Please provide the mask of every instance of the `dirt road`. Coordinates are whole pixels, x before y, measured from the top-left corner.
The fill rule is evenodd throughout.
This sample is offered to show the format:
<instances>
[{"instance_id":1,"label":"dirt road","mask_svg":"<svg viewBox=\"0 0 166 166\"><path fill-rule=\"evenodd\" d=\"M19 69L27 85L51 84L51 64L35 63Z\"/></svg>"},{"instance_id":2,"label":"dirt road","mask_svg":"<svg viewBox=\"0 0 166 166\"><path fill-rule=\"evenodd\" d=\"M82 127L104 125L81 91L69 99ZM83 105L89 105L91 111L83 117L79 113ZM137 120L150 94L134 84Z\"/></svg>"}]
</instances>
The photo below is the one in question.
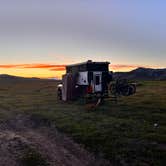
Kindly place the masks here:
<instances>
[{"instance_id":1,"label":"dirt road","mask_svg":"<svg viewBox=\"0 0 166 166\"><path fill-rule=\"evenodd\" d=\"M106 166L111 164L102 158L98 159L92 154L86 151L84 148L77 144L70 138L63 134L58 132L55 128L46 127L44 126L40 126L29 116L21 115L17 115L14 119L6 121L7 122L0 123L0 165L5 166L33 166L38 165L43 166L47 165L56 166Z\"/></svg>"}]
</instances>

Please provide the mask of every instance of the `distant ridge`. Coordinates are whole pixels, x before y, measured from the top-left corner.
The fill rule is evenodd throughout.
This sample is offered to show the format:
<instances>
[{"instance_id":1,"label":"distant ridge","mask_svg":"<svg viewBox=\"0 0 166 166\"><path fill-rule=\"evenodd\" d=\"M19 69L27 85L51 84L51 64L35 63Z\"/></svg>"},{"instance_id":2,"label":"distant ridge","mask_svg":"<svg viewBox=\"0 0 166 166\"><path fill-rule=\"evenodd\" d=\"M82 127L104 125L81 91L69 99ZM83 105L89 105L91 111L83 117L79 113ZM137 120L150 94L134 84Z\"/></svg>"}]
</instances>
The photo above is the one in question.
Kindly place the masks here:
<instances>
[{"instance_id":1,"label":"distant ridge","mask_svg":"<svg viewBox=\"0 0 166 166\"><path fill-rule=\"evenodd\" d=\"M26 81L30 80L28 81L35 80L54 80L55 81L59 79L53 78L45 78L31 77L26 77L16 76L5 74L0 74L0 81L15 81L13 82L18 81L22 81L26 80L24 81L28 80Z\"/></svg>"},{"instance_id":2,"label":"distant ridge","mask_svg":"<svg viewBox=\"0 0 166 166\"><path fill-rule=\"evenodd\" d=\"M34 77L30 78L22 77L18 76L14 76L6 74L0 74L0 79L3 80L1 79L5 80L3 79L12 80L26 80L24 79L32 80L41 79L39 78Z\"/></svg>"},{"instance_id":3,"label":"distant ridge","mask_svg":"<svg viewBox=\"0 0 166 166\"><path fill-rule=\"evenodd\" d=\"M116 72L115 71L114 76L115 80L117 78L125 78L131 80L166 80L166 68L161 69L157 69L147 68L139 67L141 68L138 68L129 72Z\"/></svg>"}]
</instances>

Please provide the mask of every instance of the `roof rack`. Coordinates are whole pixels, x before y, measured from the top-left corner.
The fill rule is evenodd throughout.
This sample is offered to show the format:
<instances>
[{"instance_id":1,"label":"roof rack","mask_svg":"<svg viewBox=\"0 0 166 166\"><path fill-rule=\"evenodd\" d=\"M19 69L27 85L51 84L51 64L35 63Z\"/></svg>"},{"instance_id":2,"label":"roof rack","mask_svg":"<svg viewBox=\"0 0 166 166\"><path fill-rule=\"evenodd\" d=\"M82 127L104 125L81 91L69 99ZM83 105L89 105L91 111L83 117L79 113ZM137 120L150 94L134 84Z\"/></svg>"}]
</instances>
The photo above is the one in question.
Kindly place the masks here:
<instances>
[{"instance_id":1,"label":"roof rack","mask_svg":"<svg viewBox=\"0 0 166 166\"><path fill-rule=\"evenodd\" d=\"M88 64L109 64L111 63L107 61L105 62L93 62L92 60L88 60L85 62L79 63L68 65L66 67L79 66L79 65Z\"/></svg>"}]
</instances>

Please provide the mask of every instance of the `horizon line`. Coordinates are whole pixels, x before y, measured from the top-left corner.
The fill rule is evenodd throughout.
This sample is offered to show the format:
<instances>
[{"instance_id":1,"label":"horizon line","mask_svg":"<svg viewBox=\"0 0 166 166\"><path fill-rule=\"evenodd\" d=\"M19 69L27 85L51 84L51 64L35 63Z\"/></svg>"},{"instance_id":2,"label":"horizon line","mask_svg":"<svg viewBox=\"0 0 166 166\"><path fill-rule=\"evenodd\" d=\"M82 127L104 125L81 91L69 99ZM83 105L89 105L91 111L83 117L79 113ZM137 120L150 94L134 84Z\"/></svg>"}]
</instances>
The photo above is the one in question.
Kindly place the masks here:
<instances>
[{"instance_id":1,"label":"horizon line","mask_svg":"<svg viewBox=\"0 0 166 166\"><path fill-rule=\"evenodd\" d=\"M31 76L33 77L29 76L25 76L17 75L18 74L14 75L14 74L0 73L0 76L3 75L11 76L16 77L26 78L29 79L27 78L32 79L30 78L34 79L32 78L36 79L34 78L39 79L48 79L57 80L61 80L61 78L63 74L62 73L61 77L56 76L54 77L55 76L51 77L37 77ZM141 67L137 67L133 69L126 71L113 71L114 73L121 72L125 72L123 73L127 72L130 72L137 69L141 68L150 69L166 69L166 67L159 67L155 68L151 67L143 67L139 66ZM108 71L111 72L111 70ZM1 64L0 67L1 69Z\"/></svg>"}]
</instances>

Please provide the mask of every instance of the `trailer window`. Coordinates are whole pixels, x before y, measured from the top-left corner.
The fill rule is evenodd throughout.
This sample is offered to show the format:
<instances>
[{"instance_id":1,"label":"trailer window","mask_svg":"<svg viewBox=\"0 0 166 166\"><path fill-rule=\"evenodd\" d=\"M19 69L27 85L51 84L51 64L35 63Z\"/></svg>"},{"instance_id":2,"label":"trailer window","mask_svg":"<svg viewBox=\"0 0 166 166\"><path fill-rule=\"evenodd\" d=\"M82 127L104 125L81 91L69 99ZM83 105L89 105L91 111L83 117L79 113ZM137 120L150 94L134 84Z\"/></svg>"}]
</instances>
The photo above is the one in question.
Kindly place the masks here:
<instances>
[{"instance_id":1,"label":"trailer window","mask_svg":"<svg viewBox=\"0 0 166 166\"><path fill-rule=\"evenodd\" d=\"M100 83L100 76L97 75L95 81L96 79L96 85L99 85Z\"/></svg>"}]
</instances>

